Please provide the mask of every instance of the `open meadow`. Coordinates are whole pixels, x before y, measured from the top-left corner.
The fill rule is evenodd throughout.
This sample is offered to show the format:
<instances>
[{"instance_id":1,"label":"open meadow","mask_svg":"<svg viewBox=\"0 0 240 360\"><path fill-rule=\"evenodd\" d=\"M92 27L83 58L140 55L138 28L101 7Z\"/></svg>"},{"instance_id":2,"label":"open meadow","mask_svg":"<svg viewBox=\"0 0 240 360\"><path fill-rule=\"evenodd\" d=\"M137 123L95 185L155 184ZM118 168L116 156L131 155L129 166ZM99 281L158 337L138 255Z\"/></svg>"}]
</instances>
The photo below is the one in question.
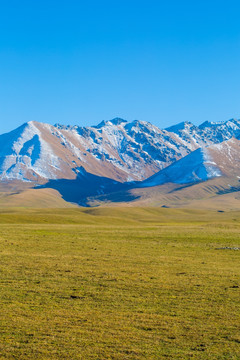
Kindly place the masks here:
<instances>
[{"instance_id":1,"label":"open meadow","mask_svg":"<svg viewBox=\"0 0 240 360\"><path fill-rule=\"evenodd\" d=\"M154 208L109 208L61 209L5 209L0 211L0 280L1 284L0 303L0 359L73 359L93 360L164 359L219 359L240 359L240 212L225 212Z\"/></svg>"}]
</instances>

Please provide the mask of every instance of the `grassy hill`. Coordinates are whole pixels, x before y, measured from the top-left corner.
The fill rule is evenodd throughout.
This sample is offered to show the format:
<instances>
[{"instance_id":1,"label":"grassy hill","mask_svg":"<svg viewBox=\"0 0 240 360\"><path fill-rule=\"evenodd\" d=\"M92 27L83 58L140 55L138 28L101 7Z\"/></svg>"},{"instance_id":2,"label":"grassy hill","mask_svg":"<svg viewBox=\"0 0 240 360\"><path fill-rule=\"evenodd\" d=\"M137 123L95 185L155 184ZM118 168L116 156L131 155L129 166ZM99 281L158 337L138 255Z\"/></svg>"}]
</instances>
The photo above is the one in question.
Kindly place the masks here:
<instances>
[{"instance_id":1,"label":"grassy hill","mask_svg":"<svg viewBox=\"0 0 240 360\"><path fill-rule=\"evenodd\" d=\"M0 186L0 208L11 208L15 207L19 208L64 208L74 207L78 206L64 200L59 192L56 190L48 188L44 189L34 189L30 183L13 182L12 184L6 183L7 184L1 183Z\"/></svg>"}]
</instances>

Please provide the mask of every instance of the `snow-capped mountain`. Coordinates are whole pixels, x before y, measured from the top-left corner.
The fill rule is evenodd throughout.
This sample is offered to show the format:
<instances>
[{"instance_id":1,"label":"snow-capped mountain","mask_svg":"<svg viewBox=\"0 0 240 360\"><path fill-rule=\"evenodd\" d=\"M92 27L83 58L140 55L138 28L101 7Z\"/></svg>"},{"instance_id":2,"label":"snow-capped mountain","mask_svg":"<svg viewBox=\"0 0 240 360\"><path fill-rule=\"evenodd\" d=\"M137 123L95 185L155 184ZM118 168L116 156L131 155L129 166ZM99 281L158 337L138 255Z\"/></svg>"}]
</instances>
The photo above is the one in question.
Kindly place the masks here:
<instances>
[{"instance_id":1,"label":"snow-capped mountain","mask_svg":"<svg viewBox=\"0 0 240 360\"><path fill-rule=\"evenodd\" d=\"M237 158L237 145L228 145L232 142L239 140L227 140L240 136L240 121L233 119L225 122L217 123L205 122L198 127L188 122L182 123L163 130L145 121L138 121L128 122L118 117L110 121L103 121L97 126L88 127L53 125L36 122L28 122L11 132L0 136L0 180L14 180L29 181L35 184L42 184L50 180L65 179L76 179L83 170L87 173L121 182L132 181L141 181L151 177L145 184L150 184L155 178L152 174L160 173L156 175L161 183L165 181L186 182L205 180L212 176L220 176L225 173L225 169L228 165L233 151ZM219 159L216 166L214 160L218 155Z\"/></svg>"},{"instance_id":2,"label":"snow-capped mountain","mask_svg":"<svg viewBox=\"0 0 240 360\"><path fill-rule=\"evenodd\" d=\"M191 142L195 143L196 148L208 146L208 145L222 142L227 140L233 137L240 137L240 121L236 119L231 119L224 122L212 122L206 121L199 126L196 126L189 122L183 122L171 127L167 128L166 130L173 133L177 134L180 138L184 140L188 143Z\"/></svg>"},{"instance_id":3,"label":"snow-capped mountain","mask_svg":"<svg viewBox=\"0 0 240 360\"><path fill-rule=\"evenodd\" d=\"M35 122L29 122L9 133L0 136L0 178L10 180L15 179L40 182L45 180L65 178L74 179L82 166L86 171L95 175L108 177L122 182L127 181L144 179L190 152L192 145L181 140L178 135L161 130L147 122L136 121L129 123L121 119L116 118L111 121L104 121L95 127L75 127L57 125L53 126L47 124Z\"/></svg>"},{"instance_id":4,"label":"snow-capped mountain","mask_svg":"<svg viewBox=\"0 0 240 360\"><path fill-rule=\"evenodd\" d=\"M232 137L231 139L220 143L197 149L188 155L172 164L144 181L140 183L140 187L148 187L155 186L167 183L185 184L208 180L217 177L223 176L240 178L240 171L239 167L240 163L240 140Z\"/></svg>"}]
</instances>

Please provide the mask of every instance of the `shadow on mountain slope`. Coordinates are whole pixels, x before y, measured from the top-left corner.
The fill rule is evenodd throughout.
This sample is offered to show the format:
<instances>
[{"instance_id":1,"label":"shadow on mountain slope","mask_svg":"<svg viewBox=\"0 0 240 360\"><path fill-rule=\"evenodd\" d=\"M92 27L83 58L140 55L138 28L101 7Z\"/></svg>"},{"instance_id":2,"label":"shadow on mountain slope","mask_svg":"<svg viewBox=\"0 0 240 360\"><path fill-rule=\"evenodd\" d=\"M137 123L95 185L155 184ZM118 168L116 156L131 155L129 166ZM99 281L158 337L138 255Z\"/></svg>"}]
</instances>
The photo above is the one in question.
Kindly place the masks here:
<instances>
[{"instance_id":1,"label":"shadow on mountain slope","mask_svg":"<svg viewBox=\"0 0 240 360\"><path fill-rule=\"evenodd\" d=\"M104 195L114 193L121 191L126 191L132 187L132 183L121 183L106 177L97 176L87 172L81 167L77 175L76 179L71 180L69 179L49 180L46 184L36 187L39 188L51 188L57 190L65 201L75 203L82 206L88 206L88 199L97 196ZM122 196L120 201L130 201L135 200L136 196L126 193L123 200ZM118 201L116 198L116 202Z\"/></svg>"}]
</instances>

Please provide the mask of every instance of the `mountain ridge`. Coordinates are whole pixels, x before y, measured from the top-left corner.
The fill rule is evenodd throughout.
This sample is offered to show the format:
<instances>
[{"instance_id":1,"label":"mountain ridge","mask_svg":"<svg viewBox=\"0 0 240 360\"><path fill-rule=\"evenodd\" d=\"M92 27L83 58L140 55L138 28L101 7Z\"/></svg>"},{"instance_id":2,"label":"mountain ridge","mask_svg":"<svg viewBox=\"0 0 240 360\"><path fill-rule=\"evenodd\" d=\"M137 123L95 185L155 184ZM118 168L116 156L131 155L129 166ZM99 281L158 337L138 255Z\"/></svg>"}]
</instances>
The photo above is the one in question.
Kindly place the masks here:
<instances>
[{"instance_id":1,"label":"mountain ridge","mask_svg":"<svg viewBox=\"0 0 240 360\"><path fill-rule=\"evenodd\" d=\"M207 121L197 126L189 122L183 122L161 130L157 126L145 121L135 120L131 122L120 118L100 122L98 125L83 127L57 124L53 125L32 121L25 123L16 129L8 133L0 135L0 181L5 182L17 181L30 183L30 186L41 186L59 181L69 180L87 188L87 177L91 183L93 192L85 192L89 195L98 195L102 192L115 191L114 180L116 184L116 192L121 184L134 187L142 187L157 186L169 182L181 184L195 183L208 180L215 177L228 176L238 176L239 149L240 127L240 120L235 119L214 123ZM96 180L96 190L94 188L93 175ZM86 174L84 180L81 175L83 170ZM104 187L104 180L109 186Z\"/></svg>"}]
</instances>

